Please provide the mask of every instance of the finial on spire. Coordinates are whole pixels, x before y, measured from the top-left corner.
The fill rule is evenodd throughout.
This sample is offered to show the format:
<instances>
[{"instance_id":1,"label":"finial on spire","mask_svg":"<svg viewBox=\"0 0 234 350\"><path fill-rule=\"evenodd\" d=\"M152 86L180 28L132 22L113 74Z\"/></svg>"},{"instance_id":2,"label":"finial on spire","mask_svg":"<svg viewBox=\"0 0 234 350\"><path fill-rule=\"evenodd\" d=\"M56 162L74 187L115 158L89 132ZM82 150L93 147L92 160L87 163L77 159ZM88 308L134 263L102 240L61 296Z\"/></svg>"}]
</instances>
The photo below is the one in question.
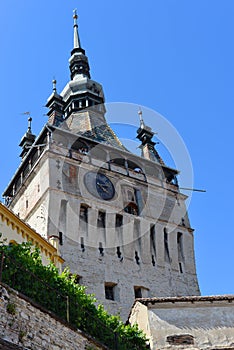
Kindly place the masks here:
<instances>
[{"instance_id":1,"label":"finial on spire","mask_svg":"<svg viewBox=\"0 0 234 350\"><path fill-rule=\"evenodd\" d=\"M81 46L78 30L77 18L78 18L77 12L76 8L73 12L73 17L74 23L73 27L74 37L74 46L71 52L71 58L69 59L69 63L71 74L72 81L74 77L79 74L82 74L90 79L90 69L87 56L85 55L85 51Z\"/></svg>"},{"instance_id":2,"label":"finial on spire","mask_svg":"<svg viewBox=\"0 0 234 350\"><path fill-rule=\"evenodd\" d=\"M32 118L29 111L27 111L20 114L24 115L28 115L28 126L27 133L32 133L31 127L32 125Z\"/></svg>"},{"instance_id":3,"label":"finial on spire","mask_svg":"<svg viewBox=\"0 0 234 350\"><path fill-rule=\"evenodd\" d=\"M56 93L57 91L57 87L56 86L57 82L56 79L54 79L52 80L53 88L53 92Z\"/></svg>"},{"instance_id":4,"label":"finial on spire","mask_svg":"<svg viewBox=\"0 0 234 350\"><path fill-rule=\"evenodd\" d=\"M28 152L34 142L36 138L37 137L33 134L32 133L32 118L29 111L25 112L20 114L27 115L28 115L28 126L27 131L22 138L20 142L19 146L22 147L22 151L20 155L20 156L23 160L24 157Z\"/></svg>"},{"instance_id":5,"label":"finial on spire","mask_svg":"<svg viewBox=\"0 0 234 350\"><path fill-rule=\"evenodd\" d=\"M144 121L142 115L143 113L140 106L138 112L138 113L140 120L140 127L143 128L145 127Z\"/></svg>"},{"instance_id":6,"label":"finial on spire","mask_svg":"<svg viewBox=\"0 0 234 350\"><path fill-rule=\"evenodd\" d=\"M77 21L78 17L77 13L77 9L74 9L73 12L73 16L74 22L73 26L74 30L74 49L79 48L81 48L80 40L78 32L78 25Z\"/></svg>"},{"instance_id":7,"label":"finial on spire","mask_svg":"<svg viewBox=\"0 0 234 350\"><path fill-rule=\"evenodd\" d=\"M28 119L28 130L27 131L28 133L32 133L32 128L31 130L32 123L32 119L31 115Z\"/></svg>"},{"instance_id":8,"label":"finial on spire","mask_svg":"<svg viewBox=\"0 0 234 350\"><path fill-rule=\"evenodd\" d=\"M77 25L77 20L78 16L77 13L77 9L74 9L73 12L74 25Z\"/></svg>"}]
</instances>

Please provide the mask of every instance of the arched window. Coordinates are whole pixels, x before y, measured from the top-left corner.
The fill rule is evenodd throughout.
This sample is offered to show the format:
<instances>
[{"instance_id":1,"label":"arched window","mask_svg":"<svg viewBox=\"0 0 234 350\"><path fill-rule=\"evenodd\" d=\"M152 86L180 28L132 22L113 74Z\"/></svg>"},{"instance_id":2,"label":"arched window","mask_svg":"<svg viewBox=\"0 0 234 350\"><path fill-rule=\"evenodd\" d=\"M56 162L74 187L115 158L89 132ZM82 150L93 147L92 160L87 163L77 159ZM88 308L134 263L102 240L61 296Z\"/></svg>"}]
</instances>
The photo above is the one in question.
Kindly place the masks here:
<instances>
[{"instance_id":1,"label":"arched window","mask_svg":"<svg viewBox=\"0 0 234 350\"><path fill-rule=\"evenodd\" d=\"M135 203L131 202L129 202L127 206L124 209L125 212L129 214L136 215L138 215L138 207Z\"/></svg>"}]
</instances>

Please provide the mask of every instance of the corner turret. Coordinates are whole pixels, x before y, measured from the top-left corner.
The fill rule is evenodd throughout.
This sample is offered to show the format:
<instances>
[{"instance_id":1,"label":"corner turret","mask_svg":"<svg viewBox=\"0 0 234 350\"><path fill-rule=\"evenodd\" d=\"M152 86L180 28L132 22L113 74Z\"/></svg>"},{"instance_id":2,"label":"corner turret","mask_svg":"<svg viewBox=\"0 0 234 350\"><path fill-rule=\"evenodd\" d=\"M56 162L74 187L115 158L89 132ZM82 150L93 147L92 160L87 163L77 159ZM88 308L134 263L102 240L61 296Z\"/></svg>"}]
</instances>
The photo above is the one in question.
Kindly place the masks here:
<instances>
[{"instance_id":1,"label":"corner turret","mask_svg":"<svg viewBox=\"0 0 234 350\"><path fill-rule=\"evenodd\" d=\"M141 142L140 149L141 147L141 156L146 159L159 163L161 165L165 165L165 164L155 148L156 142L152 141L152 139L155 133L154 133L150 127L145 125L142 115L142 113L141 108L138 112L140 119L140 126L137 131L137 137Z\"/></svg>"},{"instance_id":2,"label":"corner turret","mask_svg":"<svg viewBox=\"0 0 234 350\"><path fill-rule=\"evenodd\" d=\"M30 115L28 118L28 128L26 132L22 138L20 142L19 146L22 147L22 152L21 150L20 156L22 159L23 161L23 159L30 149L34 142L36 138L36 137L32 132L31 126L32 122L32 119ZM28 112L23 113L29 115L31 114Z\"/></svg>"}]
</instances>

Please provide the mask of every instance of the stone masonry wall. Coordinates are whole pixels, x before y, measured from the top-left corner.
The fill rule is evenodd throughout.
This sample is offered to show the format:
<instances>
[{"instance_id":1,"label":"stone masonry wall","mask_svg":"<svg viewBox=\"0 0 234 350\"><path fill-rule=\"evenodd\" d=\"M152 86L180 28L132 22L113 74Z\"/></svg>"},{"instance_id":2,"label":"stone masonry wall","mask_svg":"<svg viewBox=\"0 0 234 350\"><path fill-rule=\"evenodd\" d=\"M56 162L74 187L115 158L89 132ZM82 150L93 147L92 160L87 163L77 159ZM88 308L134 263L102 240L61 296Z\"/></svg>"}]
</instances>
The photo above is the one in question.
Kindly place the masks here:
<instances>
[{"instance_id":1,"label":"stone masonry wall","mask_svg":"<svg viewBox=\"0 0 234 350\"><path fill-rule=\"evenodd\" d=\"M62 349L71 350L93 350L106 349L80 331L76 331L68 327L47 313L42 311L34 306L12 289L0 285L0 340L8 342L22 347L22 349L42 350L58 350Z\"/></svg>"},{"instance_id":2,"label":"stone masonry wall","mask_svg":"<svg viewBox=\"0 0 234 350\"><path fill-rule=\"evenodd\" d=\"M116 165L109 170L103 167L103 162L95 157L88 158L88 162L75 159L66 156L68 149L57 144L53 143L48 152L44 153L40 161L34 169L36 175L31 174L21 192L17 194L11 204L11 209L16 213L20 212L23 218L44 237L55 236L60 233L62 237L62 243L60 247L60 254L71 271L79 276L79 282L87 287L88 293L94 293L98 301L104 305L108 312L115 314L120 314L123 320L127 319L131 307L135 299L135 290L140 288L143 297L194 295L200 294L196 273L194 253L194 236L186 213L185 196L178 192L175 196L176 187L172 191L155 164L154 171L159 172L158 176L147 175L147 181L121 173L125 168ZM115 196L110 200L105 200L96 194L96 185L91 176L91 182L85 183L86 175L100 171L111 180L115 189ZM124 210L129 202L134 202L140 209L138 215L134 215ZM113 290L113 298L106 297L106 285L111 285ZM39 184L40 191L36 202L30 200L31 196L37 189ZM86 207L87 211L86 223L80 214L82 205ZM132 159L140 168L144 168L143 160L139 158ZM117 227L116 222L117 214L122 217L121 227ZM114 156L111 148L109 157L119 158L128 157L121 154ZM100 212L105 214L105 220L100 223L99 216ZM178 234L181 234L180 247L178 241ZM26 200L29 208L25 208Z\"/></svg>"}]
</instances>

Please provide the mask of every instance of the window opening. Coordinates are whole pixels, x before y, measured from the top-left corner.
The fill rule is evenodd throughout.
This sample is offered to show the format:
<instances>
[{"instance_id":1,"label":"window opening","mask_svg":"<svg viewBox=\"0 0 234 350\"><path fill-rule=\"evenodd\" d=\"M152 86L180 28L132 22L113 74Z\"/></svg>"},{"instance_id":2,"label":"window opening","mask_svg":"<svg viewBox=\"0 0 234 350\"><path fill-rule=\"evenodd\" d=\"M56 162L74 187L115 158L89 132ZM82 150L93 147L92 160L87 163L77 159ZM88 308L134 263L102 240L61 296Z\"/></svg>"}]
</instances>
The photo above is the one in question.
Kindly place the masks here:
<instances>
[{"instance_id":1,"label":"window opening","mask_svg":"<svg viewBox=\"0 0 234 350\"><path fill-rule=\"evenodd\" d=\"M151 225L150 230L150 249L151 253L152 261L153 266L155 266L156 252L155 235L155 225Z\"/></svg>"},{"instance_id":2,"label":"window opening","mask_svg":"<svg viewBox=\"0 0 234 350\"><path fill-rule=\"evenodd\" d=\"M99 242L99 251L101 256L104 256L104 249L102 243L103 242Z\"/></svg>"},{"instance_id":3,"label":"window opening","mask_svg":"<svg viewBox=\"0 0 234 350\"><path fill-rule=\"evenodd\" d=\"M59 232L59 244L62 245L63 245L63 233L61 232Z\"/></svg>"},{"instance_id":4,"label":"window opening","mask_svg":"<svg viewBox=\"0 0 234 350\"><path fill-rule=\"evenodd\" d=\"M97 226L101 228L105 228L106 220L106 213L102 211L99 211L98 214L97 222Z\"/></svg>"},{"instance_id":5,"label":"window opening","mask_svg":"<svg viewBox=\"0 0 234 350\"><path fill-rule=\"evenodd\" d=\"M84 239L85 238L81 237L81 249L83 253L85 250Z\"/></svg>"},{"instance_id":6,"label":"window opening","mask_svg":"<svg viewBox=\"0 0 234 350\"><path fill-rule=\"evenodd\" d=\"M80 219L87 223L88 221L88 207L86 205L82 204L81 203L80 210Z\"/></svg>"},{"instance_id":7,"label":"window opening","mask_svg":"<svg viewBox=\"0 0 234 350\"><path fill-rule=\"evenodd\" d=\"M181 262L179 262L179 267L180 273L183 273L183 267Z\"/></svg>"},{"instance_id":8,"label":"window opening","mask_svg":"<svg viewBox=\"0 0 234 350\"><path fill-rule=\"evenodd\" d=\"M179 261L183 261L184 260L183 249L183 234L180 232L178 232L177 235L177 241L178 257Z\"/></svg>"},{"instance_id":9,"label":"window opening","mask_svg":"<svg viewBox=\"0 0 234 350\"><path fill-rule=\"evenodd\" d=\"M135 298L142 298L142 291L141 287L139 287L135 286L134 289Z\"/></svg>"},{"instance_id":10,"label":"window opening","mask_svg":"<svg viewBox=\"0 0 234 350\"><path fill-rule=\"evenodd\" d=\"M137 264L139 265L140 263L140 258L137 251L135 251L135 259Z\"/></svg>"},{"instance_id":11,"label":"window opening","mask_svg":"<svg viewBox=\"0 0 234 350\"><path fill-rule=\"evenodd\" d=\"M114 290L115 286L116 285L105 284L105 298L108 300L115 300Z\"/></svg>"},{"instance_id":12,"label":"window opening","mask_svg":"<svg viewBox=\"0 0 234 350\"><path fill-rule=\"evenodd\" d=\"M121 261L123 261L123 259L121 251L119 246L118 245L116 253L118 257L120 260Z\"/></svg>"},{"instance_id":13,"label":"window opening","mask_svg":"<svg viewBox=\"0 0 234 350\"><path fill-rule=\"evenodd\" d=\"M138 208L136 204L131 202L131 203L128 204L124 209L125 212L129 214L136 215L137 217L138 213Z\"/></svg>"},{"instance_id":14,"label":"window opening","mask_svg":"<svg viewBox=\"0 0 234 350\"><path fill-rule=\"evenodd\" d=\"M116 227L121 227L123 224L123 216L120 214L116 214L115 228Z\"/></svg>"},{"instance_id":15,"label":"window opening","mask_svg":"<svg viewBox=\"0 0 234 350\"><path fill-rule=\"evenodd\" d=\"M168 234L166 229L164 229L164 241L165 257L165 261L170 262L170 256L169 249L168 238Z\"/></svg>"}]
</instances>

